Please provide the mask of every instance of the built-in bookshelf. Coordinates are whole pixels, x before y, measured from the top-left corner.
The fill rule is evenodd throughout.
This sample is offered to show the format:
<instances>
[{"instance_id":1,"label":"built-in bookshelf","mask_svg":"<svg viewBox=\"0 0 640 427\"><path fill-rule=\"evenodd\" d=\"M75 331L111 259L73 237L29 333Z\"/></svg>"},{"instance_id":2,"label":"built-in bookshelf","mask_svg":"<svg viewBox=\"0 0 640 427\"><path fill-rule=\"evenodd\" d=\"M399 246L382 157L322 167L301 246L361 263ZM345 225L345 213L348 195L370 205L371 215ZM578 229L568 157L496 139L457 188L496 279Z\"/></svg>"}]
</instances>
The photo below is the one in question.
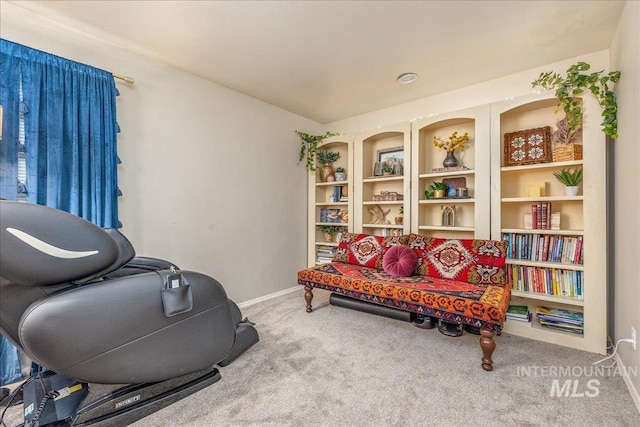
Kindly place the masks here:
<instances>
[{"instance_id":1,"label":"built-in bookshelf","mask_svg":"<svg viewBox=\"0 0 640 427\"><path fill-rule=\"evenodd\" d=\"M382 235L414 233L434 237L509 240L509 253L506 266L512 286L511 305L527 308L531 321L507 320L504 332L602 354L606 351L607 263L606 214L606 141L600 126L600 106L589 95L582 100L584 119L581 139L582 157L529 164L505 165L504 134L548 126L554 129L561 117L557 111L557 99L550 93L542 93L460 111L446 113L356 134L326 139L319 149L339 150L342 154L336 165L348 169L345 182L320 182L317 172L309 175L309 265L327 262L338 245L337 240L326 242L317 226L334 224L335 218L346 211L345 231ZM468 133L470 139L464 151L455 153L463 168L443 169L444 151L433 145L433 136L446 140L453 132ZM433 181L453 180L467 188L467 196L426 200L424 192ZM584 178L577 195L566 195L563 187L554 176L554 172L566 169L584 168ZM547 310L583 321L579 329L568 326L556 328L546 319L543 323L537 313ZM454 223L443 223L443 207L453 205L456 214ZM383 174L380 162L396 158L395 167ZM401 223L395 221L403 210Z\"/></svg>"},{"instance_id":2,"label":"built-in bookshelf","mask_svg":"<svg viewBox=\"0 0 640 427\"><path fill-rule=\"evenodd\" d=\"M505 165L504 134L550 126L552 131L561 117L557 111L557 100L550 92L491 104L492 155L491 160L491 238L509 240L507 269L512 285L512 306L527 306L532 316L531 322L506 321L505 332L585 350L601 353L606 353L606 303L607 299L606 228L606 141L599 125L600 110L596 101L587 96L583 100L584 120L582 132L582 158L520 165ZM554 172L566 169L583 168L584 176L578 195L566 195L564 188L554 177ZM553 322L538 314L546 310L566 315L581 322L579 329L570 326L554 327Z\"/></svg>"},{"instance_id":3,"label":"built-in bookshelf","mask_svg":"<svg viewBox=\"0 0 640 427\"><path fill-rule=\"evenodd\" d=\"M412 157L411 230L416 233L436 237L459 238L490 238L490 224L486 217L489 211L490 189L490 172L488 167L490 160L490 118L489 105L433 116L412 122ZM469 134L469 140L465 149L454 153L459 163L458 167L444 168L443 163L447 152L433 145L434 137L446 141L455 131L458 135ZM450 193L441 198L426 199L425 192L434 181L442 182L448 186ZM460 187L467 188L463 195L459 195L455 190Z\"/></svg>"},{"instance_id":4,"label":"built-in bookshelf","mask_svg":"<svg viewBox=\"0 0 640 427\"><path fill-rule=\"evenodd\" d=\"M354 182L355 192L354 215L354 231L383 236L408 234L410 229L410 192L411 166L410 123L407 122L357 134L354 143ZM390 169L385 171L385 166Z\"/></svg>"},{"instance_id":5,"label":"built-in bookshelf","mask_svg":"<svg viewBox=\"0 0 640 427\"><path fill-rule=\"evenodd\" d=\"M326 261L330 252L327 248L337 248L340 232L353 231L353 136L342 135L325 139L318 147L317 151L328 150L340 153L340 157L333 165L334 169L340 167L345 168L345 179L340 181L333 180L326 182L321 181L320 167L318 163L316 171L309 171L309 191L308 208L309 212L308 231L309 240L308 251L308 265L312 266ZM338 227L339 232L332 235L331 240L327 242L325 235L319 226L329 226Z\"/></svg>"}]
</instances>

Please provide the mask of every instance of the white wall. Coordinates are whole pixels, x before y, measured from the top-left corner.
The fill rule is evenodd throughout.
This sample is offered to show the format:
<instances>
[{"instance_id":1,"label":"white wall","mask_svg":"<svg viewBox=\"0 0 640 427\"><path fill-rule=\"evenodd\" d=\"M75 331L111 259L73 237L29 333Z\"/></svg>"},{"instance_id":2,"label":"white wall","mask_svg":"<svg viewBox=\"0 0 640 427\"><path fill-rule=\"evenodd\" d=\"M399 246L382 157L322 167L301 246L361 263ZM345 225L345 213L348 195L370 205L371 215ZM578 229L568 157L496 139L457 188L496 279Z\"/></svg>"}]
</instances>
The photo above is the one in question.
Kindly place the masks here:
<instances>
[{"instance_id":1,"label":"white wall","mask_svg":"<svg viewBox=\"0 0 640 427\"><path fill-rule=\"evenodd\" d=\"M119 203L122 231L132 242L138 254L168 259L182 268L202 272L220 280L231 298L240 303L295 286L297 271L306 265L306 169L296 164L299 140L294 130L318 133L320 127L317 123L192 75L123 50L10 4L3 3L0 25L2 38L135 78L134 86L116 81L121 94L117 102L118 118L122 132L119 136L119 154L123 162L119 170L119 183L124 194Z\"/></svg>"},{"instance_id":2,"label":"white wall","mask_svg":"<svg viewBox=\"0 0 640 427\"><path fill-rule=\"evenodd\" d=\"M636 1L627 1L611 49L612 69L621 70L621 78L616 91L618 106L618 127L619 138L614 142L615 180L616 185L614 198L615 248L612 266L615 276L614 303L614 323L615 327L613 339L617 340L631 337L631 327L635 327L637 339L640 335L640 283L638 271L638 265L640 249L640 228L638 224L638 213L640 209L640 168L640 142L638 138L640 134L640 66L639 62L640 54L640 3ZM620 360L628 367L640 367L640 344L635 352L629 343L622 343L619 348ZM640 377L630 375L629 381L636 404L640 411Z\"/></svg>"},{"instance_id":3,"label":"white wall","mask_svg":"<svg viewBox=\"0 0 640 427\"><path fill-rule=\"evenodd\" d=\"M350 133L359 132L398 123L462 109L531 94L533 89L531 83L543 71L555 71L564 74L569 66L580 60L591 64L593 70L608 69L609 65L608 51L605 50L574 58L485 82L403 104L327 124L322 127L326 130L344 133Z\"/></svg>"}]
</instances>

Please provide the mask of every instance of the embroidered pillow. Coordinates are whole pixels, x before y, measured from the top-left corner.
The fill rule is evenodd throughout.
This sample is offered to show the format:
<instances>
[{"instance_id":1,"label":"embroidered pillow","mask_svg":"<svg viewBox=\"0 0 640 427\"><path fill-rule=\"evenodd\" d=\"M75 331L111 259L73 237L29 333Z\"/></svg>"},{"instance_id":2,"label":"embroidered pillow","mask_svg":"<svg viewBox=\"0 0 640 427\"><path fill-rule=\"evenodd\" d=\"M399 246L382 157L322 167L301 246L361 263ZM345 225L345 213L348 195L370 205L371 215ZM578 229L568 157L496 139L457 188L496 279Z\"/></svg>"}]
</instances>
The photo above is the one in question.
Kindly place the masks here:
<instances>
[{"instance_id":1,"label":"embroidered pillow","mask_svg":"<svg viewBox=\"0 0 640 427\"><path fill-rule=\"evenodd\" d=\"M387 250L383 257L383 268L386 273L393 276L406 277L412 275L416 269L417 261L417 255L412 249L404 245L395 245Z\"/></svg>"},{"instance_id":2,"label":"embroidered pillow","mask_svg":"<svg viewBox=\"0 0 640 427\"><path fill-rule=\"evenodd\" d=\"M371 235L367 234L343 233L341 237L339 245L333 258L333 262L340 262L364 266L380 270L383 268L382 263L383 256L387 250L393 246L407 243L409 236L391 236L387 237Z\"/></svg>"},{"instance_id":3,"label":"embroidered pillow","mask_svg":"<svg viewBox=\"0 0 640 427\"><path fill-rule=\"evenodd\" d=\"M408 245L416 254L418 259L416 270L417 274L438 278L457 280L475 284L479 283L488 284L503 284L507 282L507 278L504 267L508 242L504 241L469 239L450 239L436 238L411 234Z\"/></svg>"}]
</instances>

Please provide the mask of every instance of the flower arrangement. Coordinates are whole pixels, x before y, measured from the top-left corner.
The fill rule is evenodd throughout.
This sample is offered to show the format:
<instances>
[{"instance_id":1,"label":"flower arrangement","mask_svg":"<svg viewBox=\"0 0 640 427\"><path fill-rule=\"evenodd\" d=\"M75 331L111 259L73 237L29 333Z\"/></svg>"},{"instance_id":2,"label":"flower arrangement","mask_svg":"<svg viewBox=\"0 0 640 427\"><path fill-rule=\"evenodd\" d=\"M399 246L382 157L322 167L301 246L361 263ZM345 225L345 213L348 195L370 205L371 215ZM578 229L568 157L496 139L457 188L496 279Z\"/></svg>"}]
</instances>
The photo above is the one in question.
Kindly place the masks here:
<instances>
[{"instance_id":1,"label":"flower arrangement","mask_svg":"<svg viewBox=\"0 0 640 427\"><path fill-rule=\"evenodd\" d=\"M433 139L433 143L435 147L442 148L447 152L453 152L465 149L465 143L469 141L469 137L467 132L460 136L459 136L457 131L454 131L449 137L447 141L444 141L438 137L434 135Z\"/></svg>"}]
</instances>

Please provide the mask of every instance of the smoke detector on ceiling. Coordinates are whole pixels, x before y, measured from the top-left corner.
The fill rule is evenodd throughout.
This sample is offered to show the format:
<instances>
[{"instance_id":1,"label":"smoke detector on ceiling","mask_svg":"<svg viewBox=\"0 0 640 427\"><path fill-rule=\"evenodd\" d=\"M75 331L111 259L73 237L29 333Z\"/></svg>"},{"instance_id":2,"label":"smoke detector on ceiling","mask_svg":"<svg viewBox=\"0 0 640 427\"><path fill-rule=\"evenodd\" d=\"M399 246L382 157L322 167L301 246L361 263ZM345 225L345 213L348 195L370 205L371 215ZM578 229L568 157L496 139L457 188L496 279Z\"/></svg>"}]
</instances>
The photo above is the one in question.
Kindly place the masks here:
<instances>
[{"instance_id":1,"label":"smoke detector on ceiling","mask_svg":"<svg viewBox=\"0 0 640 427\"><path fill-rule=\"evenodd\" d=\"M400 75L397 78L398 83L403 84L408 84L412 83L417 80L418 76L416 73L404 73Z\"/></svg>"}]
</instances>

